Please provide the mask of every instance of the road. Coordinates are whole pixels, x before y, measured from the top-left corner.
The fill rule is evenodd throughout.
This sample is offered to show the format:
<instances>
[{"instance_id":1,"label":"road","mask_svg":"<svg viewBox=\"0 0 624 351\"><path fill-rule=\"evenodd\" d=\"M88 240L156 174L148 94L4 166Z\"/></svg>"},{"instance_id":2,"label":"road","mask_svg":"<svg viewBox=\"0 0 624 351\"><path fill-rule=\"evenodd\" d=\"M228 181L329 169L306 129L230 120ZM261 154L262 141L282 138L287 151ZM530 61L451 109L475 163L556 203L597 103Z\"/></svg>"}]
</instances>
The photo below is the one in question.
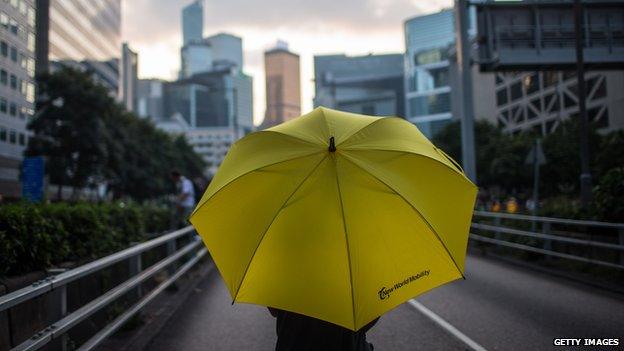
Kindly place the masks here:
<instances>
[{"instance_id":1,"label":"road","mask_svg":"<svg viewBox=\"0 0 624 351\"><path fill-rule=\"evenodd\" d=\"M496 260L470 255L467 259L466 280L453 282L418 297L417 301L477 344L488 350L581 350L577 347L553 347L553 338L620 338L620 344L624 343L624 297ZM146 349L151 350L273 350L275 343L275 322L264 307L241 304L231 305L227 291L215 269L200 285ZM383 316L378 323L368 334L368 338L375 346L375 350L471 350L470 347L410 304L406 303ZM612 350L616 347L601 347L593 349Z\"/></svg>"}]
</instances>

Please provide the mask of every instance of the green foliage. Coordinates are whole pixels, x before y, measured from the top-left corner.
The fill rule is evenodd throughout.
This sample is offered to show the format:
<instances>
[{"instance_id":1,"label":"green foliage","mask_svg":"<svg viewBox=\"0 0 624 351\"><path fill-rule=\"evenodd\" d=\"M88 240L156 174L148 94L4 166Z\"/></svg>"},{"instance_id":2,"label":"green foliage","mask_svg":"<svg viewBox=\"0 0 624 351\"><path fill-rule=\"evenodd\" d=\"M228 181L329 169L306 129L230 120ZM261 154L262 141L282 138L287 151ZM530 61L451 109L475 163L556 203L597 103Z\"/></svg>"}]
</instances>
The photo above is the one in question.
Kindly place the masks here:
<instances>
[{"instance_id":1,"label":"green foliage","mask_svg":"<svg viewBox=\"0 0 624 351\"><path fill-rule=\"evenodd\" d=\"M613 222L624 222L624 167L617 168L614 168L609 171L600 179L599 183L594 190L594 206L597 216L602 220Z\"/></svg>"},{"instance_id":2,"label":"green foliage","mask_svg":"<svg viewBox=\"0 0 624 351\"><path fill-rule=\"evenodd\" d=\"M478 183L480 187L489 187L498 186L509 191L529 186L531 179L531 173L523 163L530 149L534 139L530 134L521 134L517 136L506 134L487 121L475 121L475 138L476 162L478 177ZM432 142L446 152L456 160L461 161L461 139L460 122L449 123L442 131L432 138Z\"/></svg>"},{"instance_id":3,"label":"green foliage","mask_svg":"<svg viewBox=\"0 0 624 351\"><path fill-rule=\"evenodd\" d=\"M610 172L613 168L624 167L624 131L615 131L602 136L591 125L589 131L590 165L594 180L601 184L595 189L597 206L608 206L603 210L582 210L578 199L580 166L579 143L579 123L575 119L562 122L555 132L542 138L542 145L547 163L541 167L540 192L543 202L540 211L541 215L571 218L594 218L605 220L618 218L623 221L622 217L618 217L609 211L618 209L617 196L610 196L617 193L616 171ZM476 121L475 126L475 140L478 181L480 187L487 188L498 187L505 193L521 192L528 193L532 192L533 166L525 164L525 160L537 136L530 133L508 134L485 121ZM457 160L461 160L461 143L460 122L453 122L433 138L433 142ZM624 196L619 196L620 203L623 203Z\"/></svg>"},{"instance_id":4,"label":"green foliage","mask_svg":"<svg viewBox=\"0 0 624 351\"><path fill-rule=\"evenodd\" d=\"M172 137L156 128L151 122L126 111L109 96L106 89L93 81L88 72L83 72L70 68L63 68L56 72L38 77L39 92L49 101L40 107L38 117L30 122L29 127L35 134L30 138L26 154L30 156L42 155L47 157L47 172L52 183L80 188L98 182L107 182L115 198L130 197L138 201L157 198L173 190L168 173L175 168L192 179L203 176L204 162L194 151L183 136ZM62 99L62 107L49 102Z\"/></svg>"},{"instance_id":5,"label":"green foliage","mask_svg":"<svg viewBox=\"0 0 624 351\"><path fill-rule=\"evenodd\" d=\"M152 206L142 206L119 203L95 204L84 203L72 204L63 203L47 204L14 203L0 206L0 276L25 273L34 270L42 269L68 261L82 261L94 259L128 247L131 242L145 241L147 233L161 232L167 229L170 216L169 210Z\"/></svg>"},{"instance_id":6,"label":"green foliage","mask_svg":"<svg viewBox=\"0 0 624 351\"><path fill-rule=\"evenodd\" d=\"M547 162L542 168L542 174L544 175L540 181L544 196L551 196L559 194L578 194L580 185L579 177L581 172L580 159L580 136L579 125L578 121L573 118L562 123L555 131L544 138L543 145L544 152ZM592 126L589 130L590 166L593 174L596 175L597 155L600 151L599 147L600 141L600 136Z\"/></svg>"}]
</instances>

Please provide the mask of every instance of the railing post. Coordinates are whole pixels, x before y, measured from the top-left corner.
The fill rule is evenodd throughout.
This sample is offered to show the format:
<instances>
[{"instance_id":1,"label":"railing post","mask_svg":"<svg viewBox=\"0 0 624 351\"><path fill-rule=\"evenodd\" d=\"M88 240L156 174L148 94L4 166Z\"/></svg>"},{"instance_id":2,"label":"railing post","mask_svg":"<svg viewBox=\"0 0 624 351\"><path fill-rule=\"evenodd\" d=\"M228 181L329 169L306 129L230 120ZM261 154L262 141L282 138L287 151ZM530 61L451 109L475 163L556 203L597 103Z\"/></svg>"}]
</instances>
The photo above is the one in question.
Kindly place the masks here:
<instances>
[{"instance_id":1,"label":"railing post","mask_svg":"<svg viewBox=\"0 0 624 351\"><path fill-rule=\"evenodd\" d=\"M128 269L130 278L139 274L142 270L142 255L143 254L139 253L134 256L130 257L128 263L129 264ZM139 284L134 291L136 298L138 299L142 297L142 286L143 285ZM137 243L132 243L132 245L139 244Z\"/></svg>"},{"instance_id":2,"label":"railing post","mask_svg":"<svg viewBox=\"0 0 624 351\"><path fill-rule=\"evenodd\" d=\"M61 318L64 318L67 314L67 285L63 284L59 289L60 297L61 314ZM61 337L61 350L63 351L67 351L68 349L68 337L67 333L64 333Z\"/></svg>"},{"instance_id":3,"label":"railing post","mask_svg":"<svg viewBox=\"0 0 624 351\"><path fill-rule=\"evenodd\" d=\"M498 229L501 225L501 218L497 216L497 217L494 218L494 224ZM495 233L495 239L500 240L501 240L501 235L500 231L496 230ZM496 245L497 247L500 245Z\"/></svg>"},{"instance_id":4,"label":"railing post","mask_svg":"<svg viewBox=\"0 0 624 351\"><path fill-rule=\"evenodd\" d=\"M166 246L167 250L167 256L171 256L172 255L176 252L177 248L176 239L173 239L168 241ZM175 274L177 266L177 263L173 263L168 267L168 272L169 276L171 276Z\"/></svg>"},{"instance_id":5,"label":"railing post","mask_svg":"<svg viewBox=\"0 0 624 351\"><path fill-rule=\"evenodd\" d=\"M620 245L624 245L624 228L619 228L618 232L619 236L619 243ZM620 264L623 265L624 265L624 250L620 250Z\"/></svg>"},{"instance_id":6,"label":"railing post","mask_svg":"<svg viewBox=\"0 0 624 351\"><path fill-rule=\"evenodd\" d=\"M551 223L549 222L542 222L542 233L545 234L551 234ZM546 250L551 251L552 249L552 240L548 239L543 239L543 249ZM549 261L552 257L550 255L546 255L545 259Z\"/></svg>"}]
</instances>

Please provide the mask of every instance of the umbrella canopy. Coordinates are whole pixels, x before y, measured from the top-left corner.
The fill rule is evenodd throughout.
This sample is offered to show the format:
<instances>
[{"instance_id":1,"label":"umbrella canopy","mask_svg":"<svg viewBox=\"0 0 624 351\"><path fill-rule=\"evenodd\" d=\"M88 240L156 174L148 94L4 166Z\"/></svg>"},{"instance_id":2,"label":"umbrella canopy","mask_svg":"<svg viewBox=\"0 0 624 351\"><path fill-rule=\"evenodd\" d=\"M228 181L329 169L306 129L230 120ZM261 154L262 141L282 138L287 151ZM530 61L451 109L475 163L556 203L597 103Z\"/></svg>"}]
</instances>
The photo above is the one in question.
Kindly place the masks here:
<instances>
[{"instance_id":1,"label":"umbrella canopy","mask_svg":"<svg viewBox=\"0 0 624 351\"><path fill-rule=\"evenodd\" d=\"M459 166L423 136L414 125L400 118L365 116L318 107L310 113L272 128L248 135L233 145L196 208L190 219L205 243L234 301L264 305L307 315L355 330L409 299L442 284L463 277L468 234L477 188L468 180Z\"/></svg>"}]
</instances>

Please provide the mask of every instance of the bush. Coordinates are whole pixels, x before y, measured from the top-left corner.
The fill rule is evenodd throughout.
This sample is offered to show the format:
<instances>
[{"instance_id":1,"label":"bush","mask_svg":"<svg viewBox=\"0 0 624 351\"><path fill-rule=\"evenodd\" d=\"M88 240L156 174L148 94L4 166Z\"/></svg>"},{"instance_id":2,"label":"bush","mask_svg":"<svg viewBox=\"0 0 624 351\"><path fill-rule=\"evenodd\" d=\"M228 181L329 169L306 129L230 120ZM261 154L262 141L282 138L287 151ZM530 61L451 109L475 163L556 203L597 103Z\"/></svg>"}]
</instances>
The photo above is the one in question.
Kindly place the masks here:
<instances>
[{"instance_id":1,"label":"bush","mask_svg":"<svg viewBox=\"0 0 624 351\"><path fill-rule=\"evenodd\" d=\"M600 179L598 184L594 189L594 199L593 204L597 217L601 220L612 222L624 222L624 167L618 167L610 170Z\"/></svg>"},{"instance_id":2,"label":"bush","mask_svg":"<svg viewBox=\"0 0 624 351\"><path fill-rule=\"evenodd\" d=\"M167 209L150 206L140 206L132 204L115 203L97 204L80 203L74 204L61 203L53 204L40 204L17 203L0 206L0 276L21 274L36 270L40 270L69 261L82 262L104 256L125 248L132 242L144 241L149 233L161 232L167 229L170 215Z\"/></svg>"}]
</instances>

